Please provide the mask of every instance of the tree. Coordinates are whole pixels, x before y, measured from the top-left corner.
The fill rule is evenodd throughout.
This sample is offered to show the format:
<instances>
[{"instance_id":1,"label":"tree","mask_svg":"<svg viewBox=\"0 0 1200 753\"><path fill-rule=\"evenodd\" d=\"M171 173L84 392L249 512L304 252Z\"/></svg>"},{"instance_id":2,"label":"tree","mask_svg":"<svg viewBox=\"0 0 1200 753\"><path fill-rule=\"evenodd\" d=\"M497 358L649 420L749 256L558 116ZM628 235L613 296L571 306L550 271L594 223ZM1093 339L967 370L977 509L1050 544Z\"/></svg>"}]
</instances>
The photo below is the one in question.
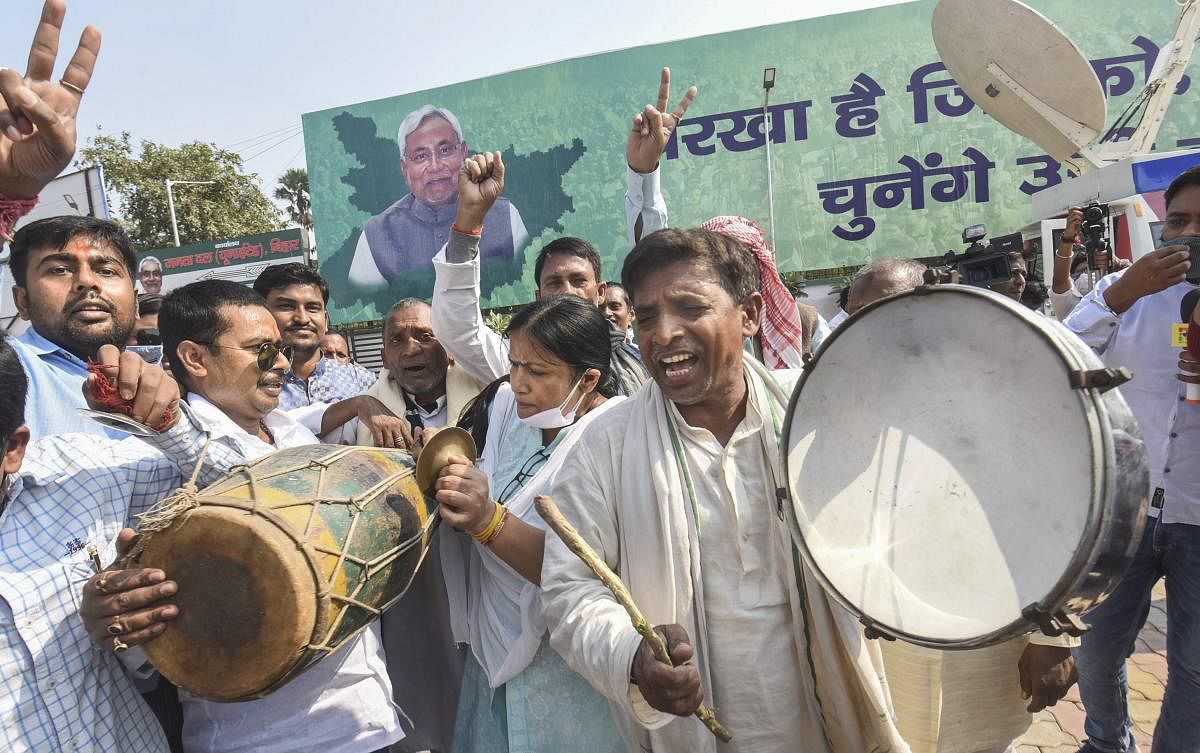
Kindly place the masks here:
<instances>
[{"instance_id":1,"label":"tree","mask_svg":"<svg viewBox=\"0 0 1200 753\"><path fill-rule=\"evenodd\" d=\"M286 202L287 206L285 211L292 223L309 230L313 224L309 191L309 177L306 169L300 168L289 168L279 179L274 195L275 199Z\"/></svg>"},{"instance_id":2,"label":"tree","mask_svg":"<svg viewBox=\"0 0 1200 753\"><path fill-rule=\"evenodd\" d=\"M244 172L241 156L208 143L196 142L171 147L144 140L135 147L127 131L118 136L102 135L94 137L79 151L80 163L102 165L107 187L117 198L118 207L117 218L129 233L136 246L145 250L174 245L165 180L214 181L213 185L188 185L173 188L180 244L272 231L281 227L281 213L259 188L256 174Z\"/></svg>"}]
</instances>

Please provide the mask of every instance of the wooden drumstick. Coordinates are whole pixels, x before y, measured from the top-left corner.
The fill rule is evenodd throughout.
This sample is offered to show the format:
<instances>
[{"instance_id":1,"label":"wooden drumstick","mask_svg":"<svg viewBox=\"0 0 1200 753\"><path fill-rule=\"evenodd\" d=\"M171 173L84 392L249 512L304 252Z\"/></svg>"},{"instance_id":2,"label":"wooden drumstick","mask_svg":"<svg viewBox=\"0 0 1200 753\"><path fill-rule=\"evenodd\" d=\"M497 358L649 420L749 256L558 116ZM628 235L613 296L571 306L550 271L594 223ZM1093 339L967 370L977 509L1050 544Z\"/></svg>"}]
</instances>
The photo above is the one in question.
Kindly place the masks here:
<instances>
[{"instance_id":1,"label":"wooden drumstick","mask_svg":"<svg viewBox=\"0 0 1200 753\"><path fill-rule=\"evenodd\" d=\"M535 499L535 506L540 515L570 550L580 558L612 593L617 601L628 613L635 629L648 643L656 659L670 666L674 666L664 641L643 616L625 585L563 516L551 498L539 495ZM702 704L694 713L717 738L724 742L732 741L732 733L717 720L712 709Z\"/></svg>"}]
</instances>

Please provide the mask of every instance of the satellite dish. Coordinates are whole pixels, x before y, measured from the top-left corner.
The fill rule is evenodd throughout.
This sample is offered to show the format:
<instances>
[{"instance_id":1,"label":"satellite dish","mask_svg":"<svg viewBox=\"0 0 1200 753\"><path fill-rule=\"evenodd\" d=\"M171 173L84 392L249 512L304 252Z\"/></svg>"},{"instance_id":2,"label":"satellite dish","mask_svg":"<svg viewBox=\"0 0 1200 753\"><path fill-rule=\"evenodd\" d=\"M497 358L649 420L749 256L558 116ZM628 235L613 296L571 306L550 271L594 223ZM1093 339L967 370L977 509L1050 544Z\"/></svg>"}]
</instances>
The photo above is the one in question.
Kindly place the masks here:
<instances>
[{"instance_id":1,"label":"satellite dish","mask_svg":"<svg viewBox=\"0 0 1200 753\"><path fill-rule=\"evenodd\" d=\"M1041 147L1052 157L1080 172L1099 165L1085 148L1105 130L1106 104L1104 91L1090 63L1074 43L1044 16L1017 0L940 0L932 15L933 39L942 61L961 89L992 118Z\"/></svg>"}]
</instances>

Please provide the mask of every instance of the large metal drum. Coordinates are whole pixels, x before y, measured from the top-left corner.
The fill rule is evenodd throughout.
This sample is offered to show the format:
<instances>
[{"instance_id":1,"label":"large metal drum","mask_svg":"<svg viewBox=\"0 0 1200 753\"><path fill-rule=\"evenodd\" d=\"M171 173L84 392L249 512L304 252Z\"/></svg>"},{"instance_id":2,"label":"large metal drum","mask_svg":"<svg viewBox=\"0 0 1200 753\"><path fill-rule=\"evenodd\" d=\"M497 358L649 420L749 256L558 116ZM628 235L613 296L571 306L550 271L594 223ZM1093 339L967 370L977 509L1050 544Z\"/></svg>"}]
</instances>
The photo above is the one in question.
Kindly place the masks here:
<instances>
[{"instance_id":1,"label":"large metal drum","mask_svg":"<svg viewBox=\"0 0 1200 753\"><path fill-rule=\"evenodd\" d=\"M940 648L971 648L996 644L1032 630L1079 632L1079 616L1100 602L1118 583L1140 539L1144 523L1148 478L1143 443L1130 410L1116 390L1105 391L1114 376L1090 349L1057 322L1034 313L1000 295L974 287L947 285L924 288L877 302L850 318L827 340L793 392L784 429L784 460L791 502L786 506L794 540L806 561L829 592L873 630L917 644Z\"/></svg>"},{"instance_id":2,"label":"large metal drum","mask_svg":"<svg viewBox=\"0 0 1200 753\"><path fill-rule=\"evenodd\" d=\"M413 459L407 452L377 448L313 445L284 449L237 468L199 494L199 505L176 518L167 529L151 534L132 566L161 568L178 586L179 615L161 635L143 646L149 659L168 680L198 697L224 701L247 700L269 694L348 641L405 592L422 560L437 521L436 502L422 493L415 480Z\"/></svg>"}]
</instances>

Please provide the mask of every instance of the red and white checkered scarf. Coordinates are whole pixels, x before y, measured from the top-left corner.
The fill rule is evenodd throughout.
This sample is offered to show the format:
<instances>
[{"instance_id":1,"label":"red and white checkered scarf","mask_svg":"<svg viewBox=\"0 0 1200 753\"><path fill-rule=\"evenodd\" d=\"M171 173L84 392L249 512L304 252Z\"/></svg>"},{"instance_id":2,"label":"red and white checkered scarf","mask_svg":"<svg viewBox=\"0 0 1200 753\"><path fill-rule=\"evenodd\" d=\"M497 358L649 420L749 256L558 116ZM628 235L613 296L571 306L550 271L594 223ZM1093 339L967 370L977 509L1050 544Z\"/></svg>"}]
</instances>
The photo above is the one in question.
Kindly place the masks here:
<instances>
[{"instance_id":1,"label":"red and white checkered scarf","mask_svg":"<svg viewBox=\"0 0 1200 753\"><path fill-rule=\"evenodd\" d=\"M760 291L765 302L761 324L760 339L763 363L769 368L801 368L803 364L803 334L801 321L795 300L782 281L776 266L773 253L766 243L763 233L753 221L739 216L718 216L700 225L701 229L717 232L741 242L752 251L758 263L760 278Z\"/></svg>"}]
</instances>

